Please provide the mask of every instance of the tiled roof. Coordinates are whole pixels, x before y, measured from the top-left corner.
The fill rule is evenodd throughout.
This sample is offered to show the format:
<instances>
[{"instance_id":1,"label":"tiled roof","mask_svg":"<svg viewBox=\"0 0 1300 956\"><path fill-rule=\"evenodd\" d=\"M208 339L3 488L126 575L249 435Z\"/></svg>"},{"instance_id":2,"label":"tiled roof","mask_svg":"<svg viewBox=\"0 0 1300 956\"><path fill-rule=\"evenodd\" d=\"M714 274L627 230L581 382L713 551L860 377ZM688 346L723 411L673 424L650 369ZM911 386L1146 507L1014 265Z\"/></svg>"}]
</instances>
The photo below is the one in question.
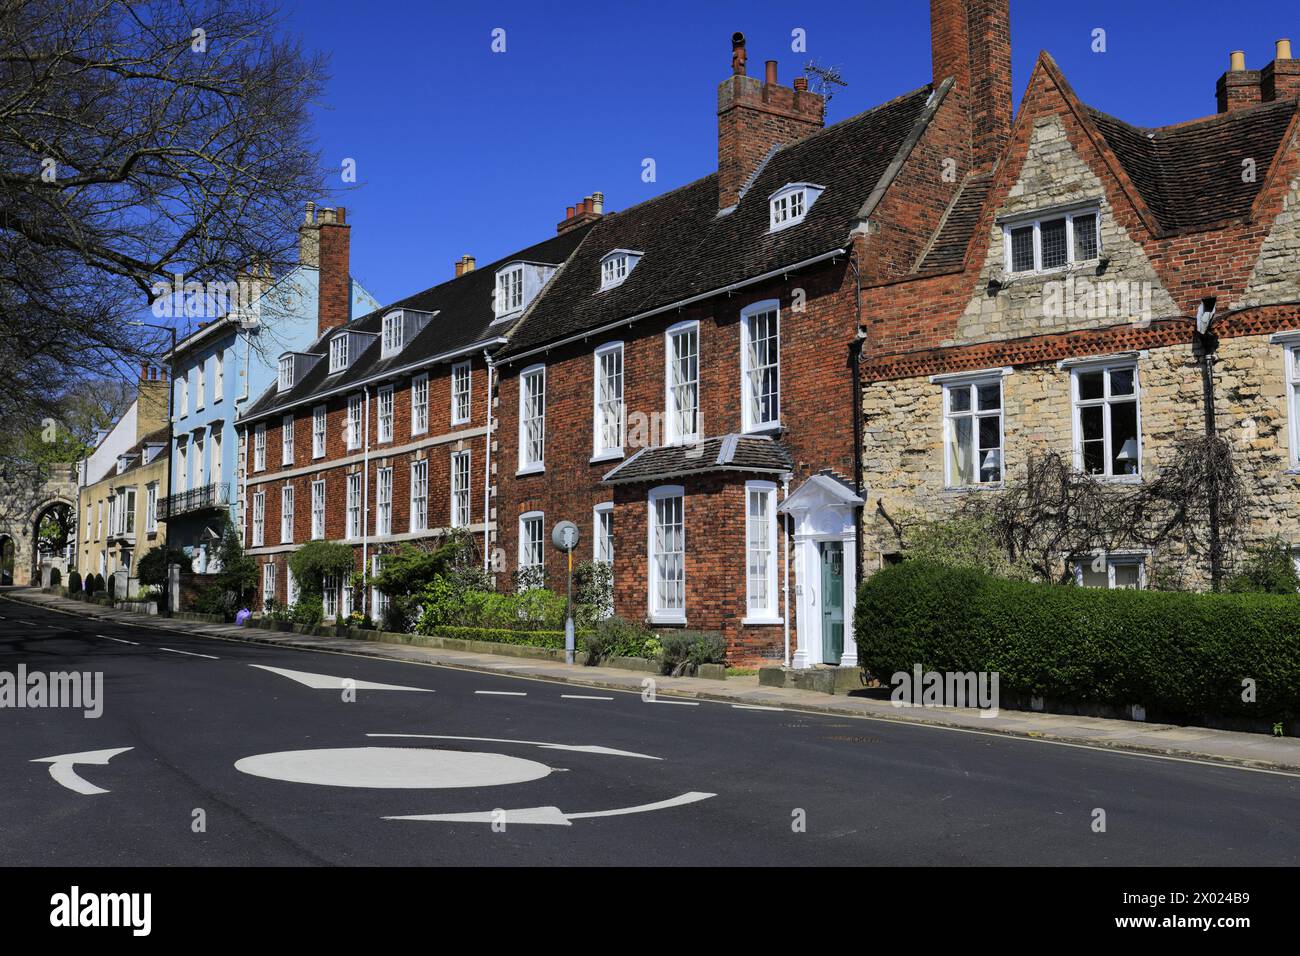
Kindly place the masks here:
<instances>
[{"instance_id":1,"label":"tiled roof","mask_svg":"<svg viewBox=\"0 0 1300 956\"><path fill-rule=\"evenodd\" d=\"M952 268L962 265L970 237L975 227L992 182L992 173L985 173L968 177L953 200L931 244L918 264L917 271L922 272Z\"/></svg>"},{"instance_id":2,"label":"tiled roof","mask_svg":"<svg viewBox=\"0 0 1300 956\"><path fill-rule=\"evenodd\" d=\"M783 443L764 437L732 434L692 444L661 446L640 450L607 474L603 480L607 483L644 482L719 471L780 474L792 470L792 461Z\"/></svg>"},{"instance_id":3,"label":"tiled roof","mask_svg":"<svg viewBox=\"0 0 1300 956\"><path fill-rule=\"evenodd\" d=\"M503 337L517 318L494 325L495 270L515 260L562 265L591 227L580 226L383 307L329 332L303 351L328 355L328 339L340 329L373 333L363 352L353 356L346 371L330 375L327 358L322 358L291 389L281 393L274 384L241 416L243 420L268 414L327 391L331 391L482 342ZM382 359L379 339L384 315L399 308L437 313L420 333L395 355Z\"/></svg>"},{"instance_id":4,"label":"tiled roof","mask_svg":"<svg viewBox=\"0 0 1300 956\"><path fill-rule=\"evenodd\" d=\"M535 309L514 328L501 355L505 357L802 262L845 246L862 206L880 182L899 151L926 118L930 89L926 86L774 151L761 166L733 210L719 214L716 173L620 212L608 214L596 224L561 275L557 276ZM826 187L801 223L775 233L769 232L769 197L783 186L800 181ZM600 292L600 258L619 247L645 253L620 286Z\"/></svg>"},{"instance_id":5,"label":"tiled roof","mask_svg":"<svg viewBox=\"0 0 1300 956\"><path fill-rule=\"evenodd\" d=\"M1151 129L1137 128L1109 115L1088 107L1090 117L1163 230L1170 232L1202 228L1247 215L1296 108L1295 101L1280 101L1242 109L1196 121ZM1252 158L1256 168L1254 177L1244 177L1242 162Z\"/></svg>"}]
</instances>

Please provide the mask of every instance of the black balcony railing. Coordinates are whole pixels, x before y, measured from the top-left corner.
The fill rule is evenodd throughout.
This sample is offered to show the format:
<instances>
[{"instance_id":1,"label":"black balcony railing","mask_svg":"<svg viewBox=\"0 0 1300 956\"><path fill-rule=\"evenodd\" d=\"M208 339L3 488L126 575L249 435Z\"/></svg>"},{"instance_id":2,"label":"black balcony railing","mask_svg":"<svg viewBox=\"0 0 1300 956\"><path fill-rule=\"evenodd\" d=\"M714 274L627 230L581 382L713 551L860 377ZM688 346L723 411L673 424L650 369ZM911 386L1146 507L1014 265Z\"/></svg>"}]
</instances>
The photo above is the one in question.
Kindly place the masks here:
<instances>
[{"instance_id":1,"label":"black balcony railing","mask_svg":"<svg viewBox=\"0 0 1300 956\"><path fill-rule=\"evenodd\" d=\"M230 507L231 501L231 485L227 483L215 483L192 489L185 492L160 499L156 506L156 516L158 520L166 520L168 516L175 517L185 514Z\"/></svg>"}]
</instances>

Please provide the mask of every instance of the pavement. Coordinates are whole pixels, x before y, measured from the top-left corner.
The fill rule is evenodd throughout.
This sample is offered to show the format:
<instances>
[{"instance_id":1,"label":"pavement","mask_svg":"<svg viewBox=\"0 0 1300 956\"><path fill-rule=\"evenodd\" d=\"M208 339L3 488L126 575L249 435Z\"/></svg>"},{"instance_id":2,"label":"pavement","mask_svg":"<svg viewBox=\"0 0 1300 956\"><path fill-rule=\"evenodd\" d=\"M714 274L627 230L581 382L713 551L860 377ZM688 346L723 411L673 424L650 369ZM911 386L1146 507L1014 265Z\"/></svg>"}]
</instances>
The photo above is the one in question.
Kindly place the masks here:
<instances>
[{"instance_id":1,"label":"pavement","mask_svg":"<svg viewBox=\"0 0 1300 956\"><path fill-rule=\"evenodd\" d=\"M1300 771L1300 739L1188 726L1003 709L993 718L972 709L940 708L900 708L875 696L833 696L817 692L759 686L756 676L731 677L724 681L654 676L656 691L686 698L782 708L833 715L924 724L957 730L1005 734L1061 743L1220 762L1255 768ZM35 589L10 589L5 596L58 611L219 640L234 640L299 649L369 656L642 693L648 675L617 668L593 666L326 637L154 617L63 598Z\"/></svg>"},{"instance_id":2,"label":"pavement","mask_svg":"<svg viewBox=\"0 0 1300 956\"><path fill-rule=\"evenodd\" d=\"M78 708L0 708L0 865L859 865L863 864L1294 865L1300 860L1299 775L1294 750L1234 749L1292 744L1244 735L1045 715L902 714L877 701L758 687L756 681L656 678L653 696L643 692L645 674L147 618L32 592L10 591L0 601L0 682L18 671L102 674L102 716L89 719ZM1181 729L1195 740L1163 737Z\"/></svg>"}]
</instances>

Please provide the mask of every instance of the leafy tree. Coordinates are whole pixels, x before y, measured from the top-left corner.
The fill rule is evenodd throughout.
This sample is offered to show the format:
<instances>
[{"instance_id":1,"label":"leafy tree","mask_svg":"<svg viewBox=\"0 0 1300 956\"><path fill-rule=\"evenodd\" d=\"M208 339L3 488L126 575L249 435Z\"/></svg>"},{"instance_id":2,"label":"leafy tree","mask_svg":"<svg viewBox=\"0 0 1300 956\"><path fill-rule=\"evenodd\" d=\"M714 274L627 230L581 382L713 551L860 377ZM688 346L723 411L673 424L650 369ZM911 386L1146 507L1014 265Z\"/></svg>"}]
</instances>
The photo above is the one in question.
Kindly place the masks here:
<instances>
[{"instance_id":1,"label":"leafy tree","mask_svg":"<svg viewBox=\"0 0 1300 956\"><path fill-rule=\"evenodd\" d=\"M317 540L308 542L289 556L289 563L302 598L320 598L323 591L323 581L325 577L337 577L341 580L349 580L355 565L353 549L345 543Z\"/></svg>"},{"instance_id":2,"label":"leafy tree","mask_svg":"<svg viewBox=\"0 0 1300 956\"><path fill-rule=\"evenodd\" d=\"M141 583L150 586L161 586L166 584L168 566L174 563L186 568L190 563L190 559L182 550L172 547L157 547L152 549L139 559L136 568L138 577Z\"/></svg>"},{"instance_id":3,"label":"leafy tree","mask_svg":"<svg viewBox=\"0 0 1300 956\"><path fill-rule=\"evenodd\" d=\"M1237 593L1254 592L1277 594L1294 594L1300 591L1300 579L1288 544L1280 538L1273 538L1249 549L1240 569L1227 581L1226 590Z\"/></svg>"},{"instance_id":4,"label":"leafy tree","mask_svg":"<svg viewBox=\"0 0 1300 956\"><path fill-rule=\"evenodd\" d=\"M245 554L237 532L227 523L216 553L220 569L213 584L228 598L229 606L233 608L245 607L249 595L256 588L258 571L256 561Z\"/></svg>"}]
</instances>

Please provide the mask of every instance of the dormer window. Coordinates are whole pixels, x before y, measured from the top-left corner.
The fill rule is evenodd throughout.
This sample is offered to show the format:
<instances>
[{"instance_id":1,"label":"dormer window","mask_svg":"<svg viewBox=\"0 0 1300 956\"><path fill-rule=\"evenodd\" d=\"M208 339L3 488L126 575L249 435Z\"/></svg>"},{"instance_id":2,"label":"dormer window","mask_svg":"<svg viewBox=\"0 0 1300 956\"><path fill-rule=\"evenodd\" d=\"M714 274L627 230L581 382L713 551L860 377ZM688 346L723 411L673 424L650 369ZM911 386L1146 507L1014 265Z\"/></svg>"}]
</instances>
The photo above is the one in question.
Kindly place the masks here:
<instances>
[{"instance_id":1,"label":"dormer window","mask_svg":"<svg viewBox=\"0 0 1300 956\"><path fill-rule=\"evenodd\" d=\"M1075 264L1098 259L1100 255L1099 211L1094 207L1070 212L1012 221L1003 224L1005 268L1009 274L1043 272L1066 268Z\"/></svg>"},{"instance_id":2,"label":"dormer window","mask_svg":"<svg viewBox=\"0 0 1300 956\"><path fill-rule=\"evenodd\" d=\"M770 231L775 232L792 226L802 222L810 208L823 191L824 187L806 183L797 183L784 186L770 197Z\"/></svg>"},{"instance_id":3,"label":"dormer window","mask_svg":"<svg viewBox=\"0 0 1300 956\"><path fill-rule=\"evenodd\" d=\"M294 383L294 355L287 355L280 358L279 362L278 379L278 391L286 391L292 388Z\"/></svg>"},{"instance_id":4,"label":"dormer window","mask_svg":"<svg viewBox=\"0 0 1300 956\"><path fill-rule=\"evenodd\" d=\"M605 255L601 261L601 291L620 285L627 277L639 260L641 253L623 249L617 249Z\"/></svg>"},{"instance_id":5,"label":"dormer window","mask_svg":"<svg viewBox=\"0 0 1300 956\"><path fill-rule=\"evenodd\" d=\"M349 336L345 333L334 336L330 344L330 357L329 372L332 374L346 369L349 361Z\"/></svg>"},{"instance_id":6,"label":"dormer window","mask_svg":"<svg viewBox=\"0 0 1300 956\"><path fill-rule=\"evenodd\" d=\"M524 265L516 264L500 269L496 275L496 294L495 311L498 318L514 313L522 309L524 305Z\"/></svg>"},{"instance_id":7,"label":"dormer window","mask_svg":"<svg viewBox=\"0 0 1300 956\"><path fill-rule=\"evenodd\" d=\"M383 318L382 341L382 357L388 357L400 351L404 343L404 336L405 316L401 311L388 314Z\"/></svg>"}]
</instances>

